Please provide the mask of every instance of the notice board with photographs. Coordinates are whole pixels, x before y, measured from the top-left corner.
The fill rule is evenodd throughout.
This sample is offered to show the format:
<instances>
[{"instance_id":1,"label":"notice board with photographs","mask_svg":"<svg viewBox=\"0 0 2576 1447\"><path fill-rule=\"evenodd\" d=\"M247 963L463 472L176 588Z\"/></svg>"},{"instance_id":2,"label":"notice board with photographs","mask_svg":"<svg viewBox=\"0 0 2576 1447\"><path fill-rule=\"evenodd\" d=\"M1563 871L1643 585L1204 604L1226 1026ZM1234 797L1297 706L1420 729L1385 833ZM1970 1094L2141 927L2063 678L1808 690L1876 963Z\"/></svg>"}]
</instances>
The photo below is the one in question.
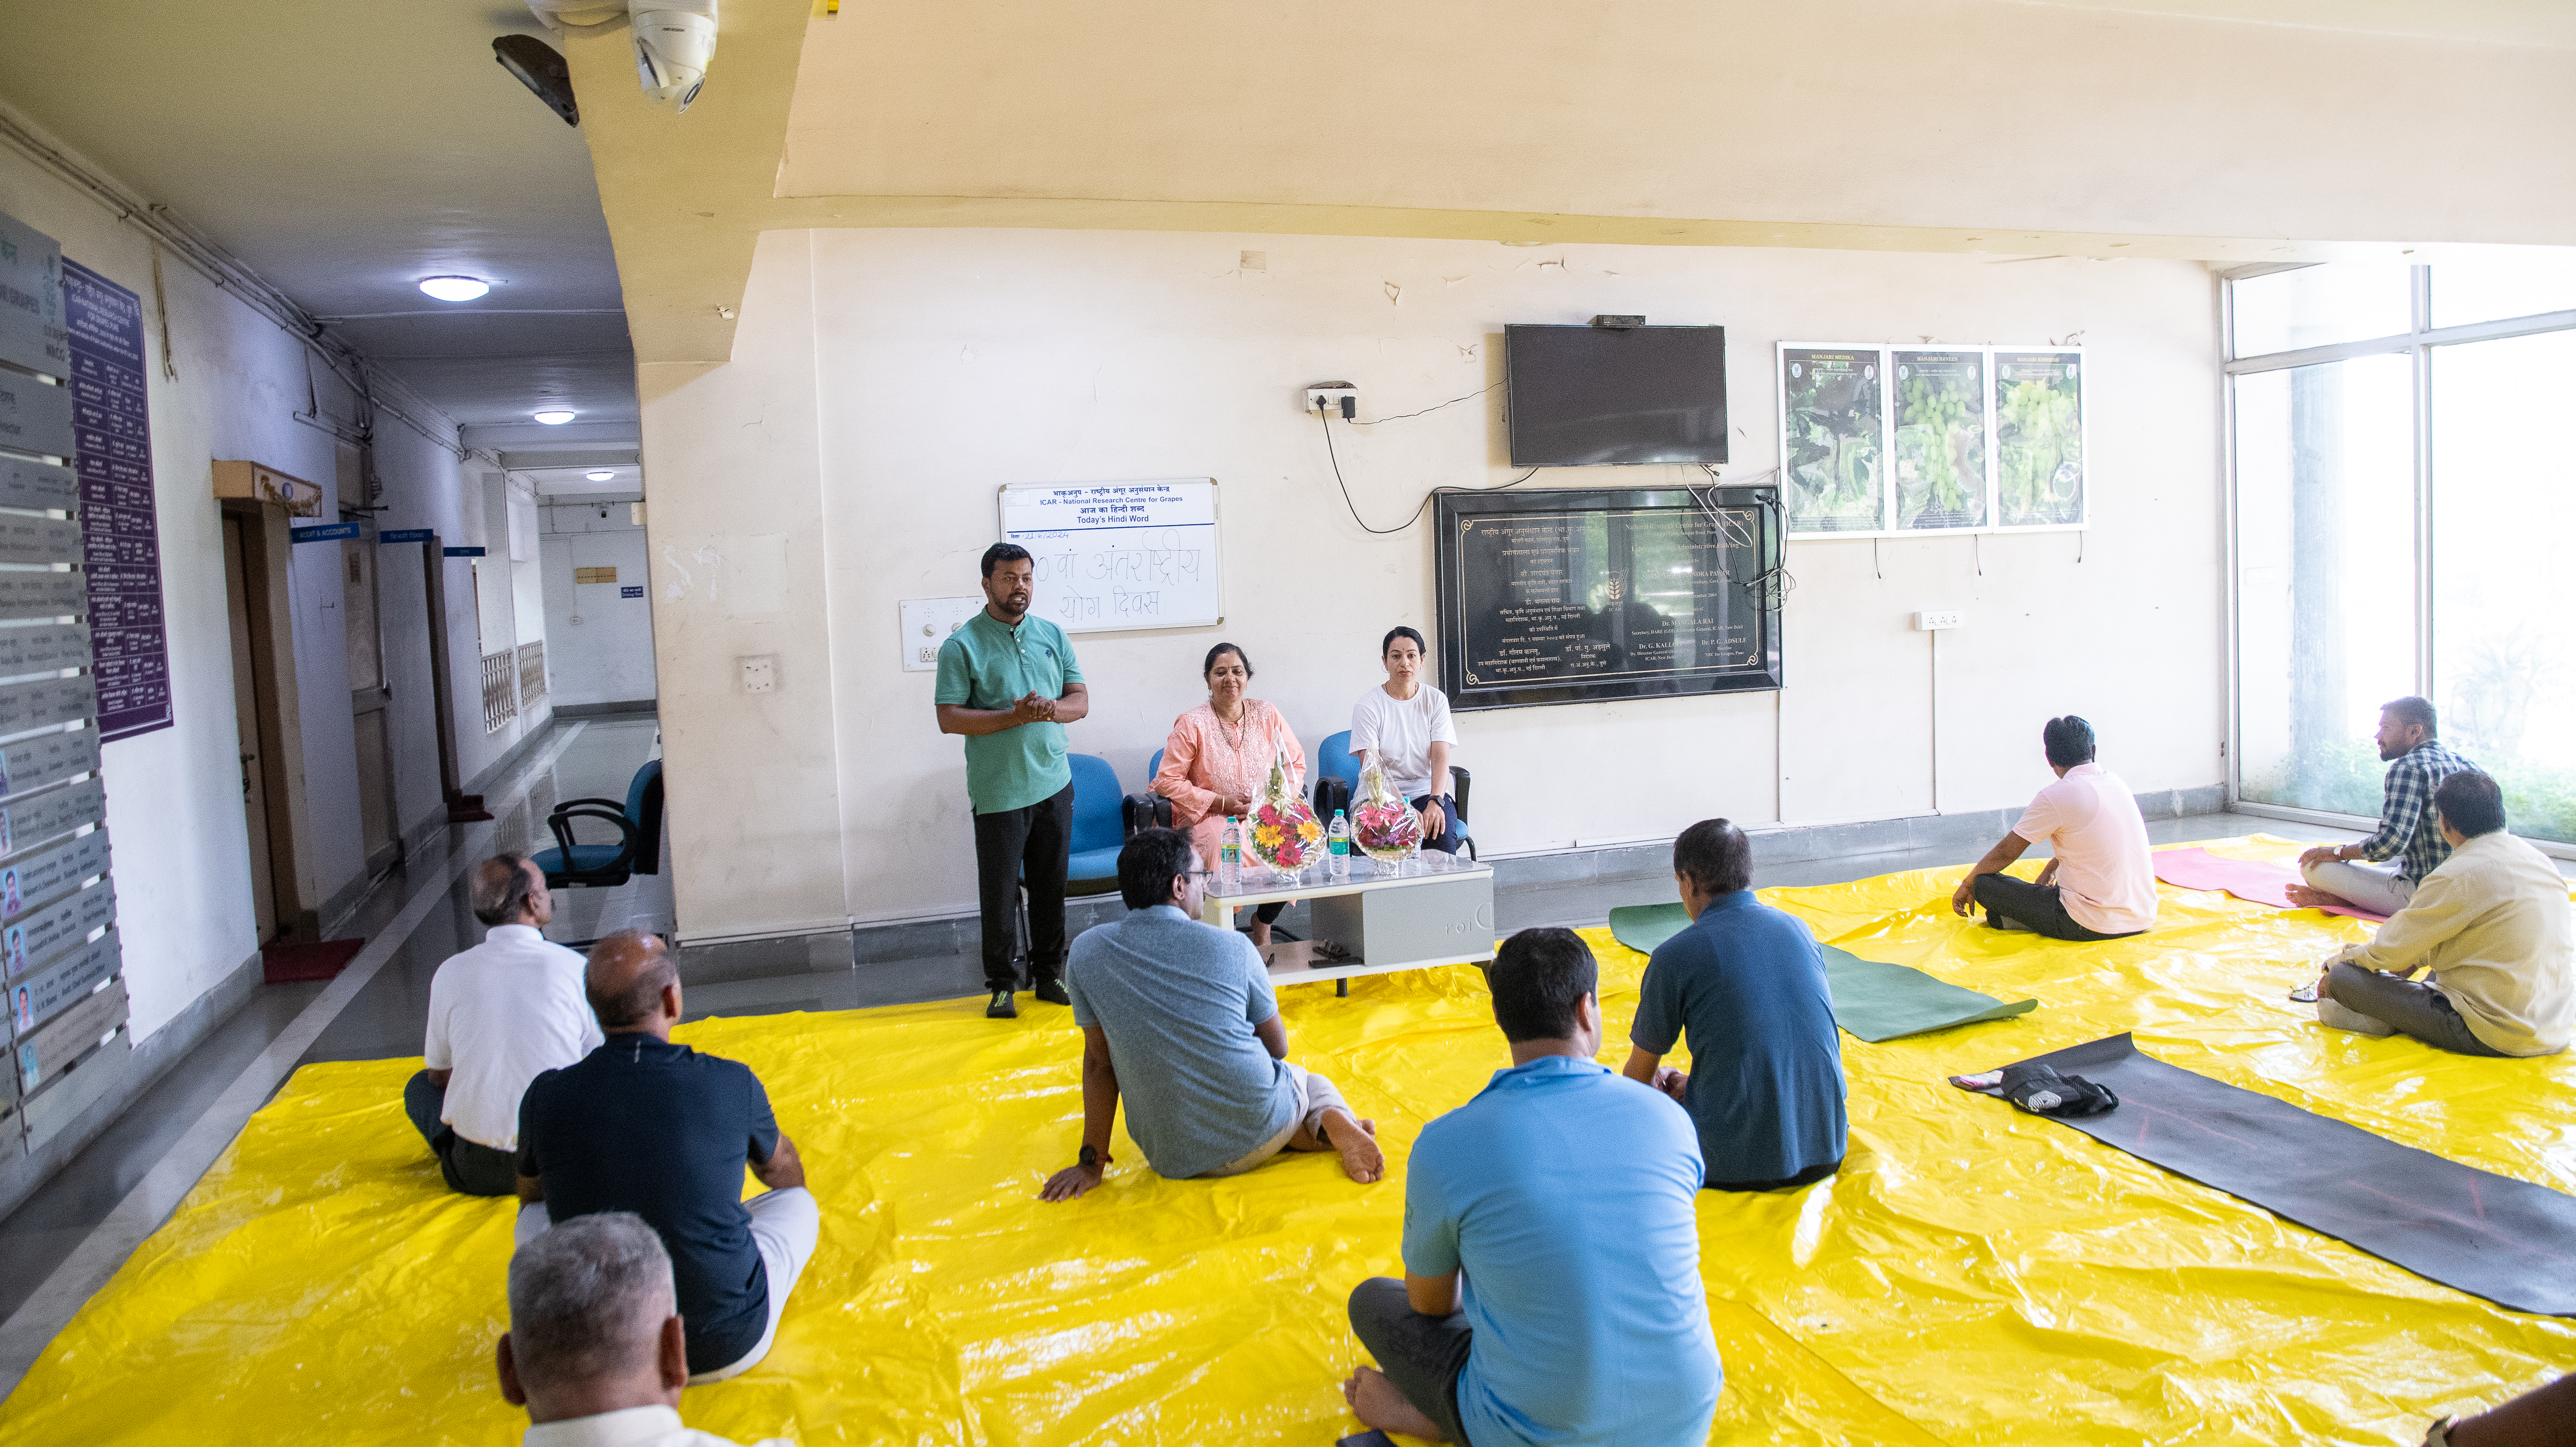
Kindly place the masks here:
<instances>
[{"instance_id":1,"label":"notice board with photographs","mask_svg":"<svg viewBox=\"0 0 2576 1447\"><path fill-rule=\"evenodd\" d=\"M1786 532L1791 537L1884 537L1939 531L2030 531L2080 528L2089 523L2082 351L2072 347L1952 347L1885 344L1781 343L1778 349L1780 477Z\"/></svg>"},{"instance_id":2,"label":"notice board with photographs","mask_svg":"<svg viewBox=\"0 0 2576 1447\"><path fill-rule=\"evenodd\" d=\"M1615 699L1777 689L1782 683L1782 539L1778 493L1771 487L1704 487L1444 493L1435 494L1438 583L1437 642L1443 686L1455 710L1469 711Z\"/></svg>"}]
</instances>

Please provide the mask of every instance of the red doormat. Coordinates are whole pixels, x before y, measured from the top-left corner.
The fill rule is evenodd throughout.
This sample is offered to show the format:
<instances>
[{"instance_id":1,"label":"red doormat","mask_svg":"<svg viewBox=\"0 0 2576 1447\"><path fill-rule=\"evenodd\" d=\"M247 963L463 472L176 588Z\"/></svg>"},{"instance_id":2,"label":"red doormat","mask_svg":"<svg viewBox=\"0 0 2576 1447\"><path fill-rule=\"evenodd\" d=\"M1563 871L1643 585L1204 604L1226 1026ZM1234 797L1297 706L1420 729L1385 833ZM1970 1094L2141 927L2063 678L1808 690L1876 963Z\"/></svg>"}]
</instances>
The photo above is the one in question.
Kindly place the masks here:
<instances>
[{"instance_id":1,"label":"red doormat","mask_svg":"<svg viewBox=\"0 0 2576 1447\"><path fill-rule=\"evenodd\" d=\"M365 945L363 937L310 943L281 943L268 946L262 952L264 982L269 984L322 981L334 978Z\"/></svg>"}]
</instances>

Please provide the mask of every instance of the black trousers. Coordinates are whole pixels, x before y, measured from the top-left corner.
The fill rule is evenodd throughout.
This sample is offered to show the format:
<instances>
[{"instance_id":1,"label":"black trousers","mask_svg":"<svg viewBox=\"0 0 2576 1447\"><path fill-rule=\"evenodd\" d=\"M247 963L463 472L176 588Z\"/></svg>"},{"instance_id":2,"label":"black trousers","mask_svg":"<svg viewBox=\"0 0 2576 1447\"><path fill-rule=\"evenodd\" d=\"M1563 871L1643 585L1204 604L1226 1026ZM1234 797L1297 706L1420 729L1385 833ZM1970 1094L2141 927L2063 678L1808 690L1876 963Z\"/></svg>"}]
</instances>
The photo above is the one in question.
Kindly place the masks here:
<instances>
[{"instance_id":1,"label":"black trousers","mask_svg":"<svg viewBox=\"0 0 2576 1447\"><path fill-rule=\"evenodd\" d=\"M1020 976L1015 961L1017 903L1023 882L1027 890L1030 922L1029 973L1031 985L1060 978L1067 947L1064 906L1074 794L1071 783L1055 796L1019 809L974 815L983 964L987 990L1016 989Z\"/></svg>"},{"instance_id":2,"label":"black trousers","mask_svg":"<svg viewBox=\"0 0 2576 1447\"><path fill-rule=\"evenodd\" d=\"M411 1077L404 1090L405 1114L428 1142L451 1191L478 1196L512 1196L516 1189L515 1155L464 1139L442 1121L445 1088L431 1081L425 1069Z\"/></svg>"},{"instance_id":3,"label":"black trousers","mask_svg":"<svg viewBox=\"0 0 2576 1447\"><path fill-rule=\"evenodd\" d=\"M1468 1439L1460 1423L1456 1402L1456 1384L1469 1358L1471 1332L1463 1312L1436 1319L1412 1310L1403 1281L1378 1276L1360 1282L1349 1299L1348 1314L1353 1330L1389 1380L1411 1404L1441 1429L1449 1442L1467 1447Z\"/></svg>"},{"instance_id":4,"label":"black trousers","mask_svg":"<svg viewBox=\"0 0 2576 1447\"><path fill-rule=\"evenodd\" d=\"M1414 808L1420 810L1435 800L1441 805L1447 825L1442 834L1437 837L1426 836L1421 843L1423 848L1454 855L1463 847L1463 839L1459 828L1457 807L1453 795L1427 795L1411 801Z\"/></svg>"},{"instance_id":5,"label":"black trousers","mask_svg":"<svg viewBox=\"0 0 2576 1447\"><path fill-rule=\"evenodd\" d=\"M1832 1161L1810 1166L1791 1176L1775 1180L1747 1182L1724 1182L1712 1180L1704 1182L1704 1189L1745 1192L1759 1192L1801 1187L1835 1174L1843 1162L1838 1158Z\"/></svg>"},{"instance_id":6,"label":"black trousers","mask_svg":"<svg viewBox=\"0 0 2576 1447\"><path fill-rule=\"evenodd\" d=\"M1974 882L1974 899L1992 915L2012 920L2047 938L2078 942L2093 942L2126 937L2143 931L2108 934L2096 933L2073 919L2065 910L2059 885L2044 886L1999 873L1978 875Z\"/></svg>"}]
</instances>

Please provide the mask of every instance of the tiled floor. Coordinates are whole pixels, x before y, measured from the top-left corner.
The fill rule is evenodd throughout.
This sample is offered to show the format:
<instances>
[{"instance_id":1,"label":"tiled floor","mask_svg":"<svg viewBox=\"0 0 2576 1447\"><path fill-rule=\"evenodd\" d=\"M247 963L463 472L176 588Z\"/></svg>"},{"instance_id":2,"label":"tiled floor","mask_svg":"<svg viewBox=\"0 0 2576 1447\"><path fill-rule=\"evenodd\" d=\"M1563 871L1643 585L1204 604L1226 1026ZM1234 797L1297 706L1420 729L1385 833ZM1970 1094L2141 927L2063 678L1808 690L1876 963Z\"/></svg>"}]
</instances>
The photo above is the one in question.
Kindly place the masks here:
<instances>
[{"instance_id":1,"label":"tiled floor","mask_svg":"<svg viewBox=\"0 0 2576 1447\"><path fill-rule=\"evenodd\" d=\"M15 1311L324 986L269 986L159 1082L120 1122L0 1226L0 1319ZM691 1016L839 1009L979 994L981 971L971 953L853 964L847 939L826 937L796 948L730 958L723 948L683 952ZM460 878L441 892L391 958L314 1040L301 1061L390 1057L418 1052L431 976L447 955L480 937ZM658 727L646 716L561 724L581 731L552 763L528 765L488 793L499 801L524 781L526 796L498 821L497 847L528 850L549 845L543 820L556 801L587 796L622 800L635 767L658 751ZM1672 900L1670 878L1648 873L1569 884L1504 888L1496 900L1503 932L1540 924L1597 925L1614 906ZM584 942L617 928L672 929L668 870L615 889L564 892L550 936ZM1976 850L1938 849L1804 861L1758 869L1756 886L1832 883L1914 868L1961 864ZM373 935L383 930L424 882L442 879L449 857L442 843L405 862L371 895L344 933ZM2320 837L2357 837L2245 816L2216 814L2152 823L2154 841L2168 843L2265 831ZM1301 923L1302 908L1283 919L1292 930Z\"/></svg>"}]
</instances>

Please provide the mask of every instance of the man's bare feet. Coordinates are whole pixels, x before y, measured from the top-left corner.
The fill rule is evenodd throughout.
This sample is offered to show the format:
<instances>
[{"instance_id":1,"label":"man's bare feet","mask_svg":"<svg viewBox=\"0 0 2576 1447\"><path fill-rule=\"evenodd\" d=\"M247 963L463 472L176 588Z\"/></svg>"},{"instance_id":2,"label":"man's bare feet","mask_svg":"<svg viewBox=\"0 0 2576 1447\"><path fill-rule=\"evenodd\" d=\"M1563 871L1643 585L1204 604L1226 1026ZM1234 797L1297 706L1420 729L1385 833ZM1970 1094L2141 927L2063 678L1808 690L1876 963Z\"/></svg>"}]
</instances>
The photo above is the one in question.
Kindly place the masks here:
<instances>
[{"instance_id":1,"label":"man's bare feet","mask_svg":"<svg viewBox=\"0 0 2576 1447\"><path fill-rule=\"evenodd\" d=\"M1342 1387L1353 1414L1366 1426L1380 1431L1395 1432L1433 1442L1449 1441L1436 1424L1414 1406L1384 1374L1369 1366L1359 1366Z\"/></svg>"},{"instance_id":2,"label":"man's bare feet","mask_svg":"<svg viewBox=\"0 0 2576 1447\"><path fill-rule=\"evenodd\" d=\"M1375 1183L1382 1178L1384 1170L1383 1154L1374 1138L1375 1121L1357 1119L1339 1110L1327 1110L1322 1117L1321 1131L1338 1154L1348 1177L1358 1183Z\"/></svg>"},{"instance_id":3,"label":"man's bare feet","mask_svg":"<svg viewBox=\"0 0 2576 1447\"><path fill-rule=\"evenodd\" d=\"M2296 905L2306 908L2352 907L2347 900L2303 884L2292 884L2284 887L2285 896Z\"/></svg>"}]
</instances>

